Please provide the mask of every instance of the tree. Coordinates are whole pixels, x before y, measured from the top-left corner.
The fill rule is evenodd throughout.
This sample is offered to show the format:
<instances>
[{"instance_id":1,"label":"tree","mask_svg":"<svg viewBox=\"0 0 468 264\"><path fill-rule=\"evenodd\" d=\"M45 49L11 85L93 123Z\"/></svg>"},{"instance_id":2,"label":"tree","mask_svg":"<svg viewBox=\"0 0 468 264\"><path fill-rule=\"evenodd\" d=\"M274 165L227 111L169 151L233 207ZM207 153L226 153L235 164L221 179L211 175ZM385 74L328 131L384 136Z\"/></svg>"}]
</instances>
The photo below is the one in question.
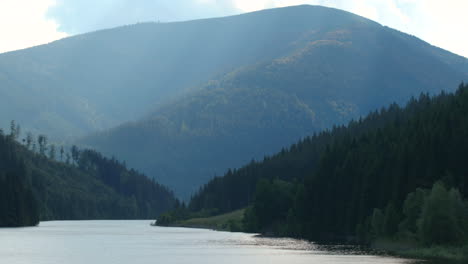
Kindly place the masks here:
<instances>
[{"instance_id":1,"label":"tree","mask_svg":"<svg viewBox=\"0 0 468 264\"><path fill-rule=\"evenodd\" d=\"M19 138L21 129L19 125L18 126L14 120L11 120L10 125L10 135L13 139L17 140Z\"/></svg>"},{"instance_id":2,"label":"tree","mask_svg":"<svg viewBox=\"0 0 468 264\"><path fill-rule=\"evenodd\" d=\"M27 149L30 149L32 144L34 140L33 136L31 132L28 132L26 135L26 145Z\"/></svg>"},{"instance_id":3,"label":"tree","mask_svg":"<svg viewBox=\"0 0 468 264\"><path fill-rule=\"evenodd\" d=\"M71 155L73 162L77 164L79 160L80 152L77 146L75 145L73 145L71 149Z\"/></svg>"},{"instance_id":4,"label":"tree","mask_svg":"<svg viewBox=\"0 0 468 264\"><path fill-rule=\"evenodd\" d=\"M66 164L70 164L70 162L71 156L69 152L66 152L66 162L65 160Z\"/></svg>"},{"instance_id":5,"label":"tree","mask_svg":"<svg viewBox=\"0 0 468 264\"><path fill-rule=\"evenodd\" d=\"M456 244L462 242L463 236L463 231L460 225L460 219L456 219L461 215L457 210L461 210L458 205L463 204L457 191L448 191L440 181L434 184L429 195L425 201L420 220L419 221L419 234L422 242L427 245Z\"/></svg>"},{"instance_id":6,"label":"tree","mask_svg":"<svg viewBox=\"0 0 468 264\"><path fill-rule=\"evenodd\" d=\"M60 161L63 161L64 151L64 149L62 145L60 148Z\"/></svg>"},{"instance_id":7,"label":"tree","mask_svg":"<svg viewBox=\"0 0 468 264\"><path fill-rule=\"evenodd\" d=\"M14 136L16 133L16 125L14 120L11 120L10 125L10 136L14 137Z\"/></svg>"},{"instance_id":8,"label":"tree","mask_svg":"<svg viewBox=\"0 0 468 264\"><path fill-rule=\"evenodd\" d=\"M21 128L19 124L16 125L15 134L15 139L18 139L20 137L21 133Z\"/></svg>"},{"instance_id":9,"label":"tree","mask_svg":"<svg viewBox=\"0 0 468 264\"><path fill-rule=\"evenodd\" d=\"M384 232L383 233L384 227L384 216L383 211L377 208L373 210L373 213L371 217L371 233L374 238L377 237L381 236Z\"/></svg>"},{"instance_id":10,"label":"tree","mask_svg":"<svg viewBox=\"0 0 468 264\"><path fill-rule=\"evenodd\" d=\"M56 156L56 149L55 145L51 145L49 148L49 157L51 160L55 160Z\"/></svg>"},{"instance_id":11,"label":"tree","mask_svg":"<svg viewBox=\"0 0 468 264\"><path fill-rule=\"evenodd\" d=\"M428 195L427 190L418 188L415 192L408 194L404 202L403 207L403 213L405 218L400 225L399 228L402 233L408 232L413 235L417 234L418 228L417 224L419 219L421 215L425 200Z\"/></svg>"},{"instance_id":12,"label":"tree","mask_svg":"<svg viewBox=\"0 0 468 264\"><path fill-rule=\"evenodd\" d=\"M1 135L0 140L0 171L0 226L3 227L36 225L39 220L39 214L37 201L32 189L31 183L27 179L28 172L24 161L18 154L16 148L18 146L14 141L13 137Z\"/></svg>"},{"instance_id":13,"label":"tree","mask_svg":"<svg viewBox=\"0 0 468 264\"><path fill-rule=\"evenodd\" d=\"M394 205L393 203L389 203L386 208L385 210L384 223L383 229L385 236L390 237L396 234L398 230L398 226L400 222L400 219L398 211Z\"/></svg>"},{"instance_id":14,"label":"tree","mask_svg":"<svg viewBox=\"0 0 468 264\"><path fill-rule=\"evenodd\" d=\"M47 149L47 137L44 135L39 135L38 138L37 143L38 141L39 147L39 152L41 155L45 156L45 153Z\"/></svg>"}]
</instances>

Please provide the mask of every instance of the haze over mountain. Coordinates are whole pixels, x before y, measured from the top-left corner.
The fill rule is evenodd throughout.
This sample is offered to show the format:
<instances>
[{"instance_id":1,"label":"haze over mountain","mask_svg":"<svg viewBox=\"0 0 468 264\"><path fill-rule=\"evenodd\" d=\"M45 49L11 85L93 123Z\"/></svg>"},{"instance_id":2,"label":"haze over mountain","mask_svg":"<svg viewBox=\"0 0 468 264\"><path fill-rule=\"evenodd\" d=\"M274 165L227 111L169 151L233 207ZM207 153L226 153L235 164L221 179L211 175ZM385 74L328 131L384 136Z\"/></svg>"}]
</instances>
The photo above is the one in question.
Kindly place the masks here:
<instances>
[{"instance_id":1,"label":"haze over mountain","mask_svg":"<svg viewBox=\"0 0 468 264\"><path fill-rule=\"evenodd\" d=\"M302 46L318 25L322 25L321 30L336 29L345 24L375 24L365 19L347 15L342 16L342 11L318 7L296 7L261 12L217 19L209 19L176 23L146 23L95 32L68 38L45 45L0 55L0 125L7 126L10 120L14 119L25 126L26 130L44 133L59 139L83 135L89 132L112 127L126 121L134 120L183 91L200 85L214 78L239 67L273 59L289 54ZM288 18L296 16L293 20Z\"/></svg>"},{"instance_id":2,"label":"haze over mountain","mask_svg":"<svg viewBox=\"0 0 468 264\"><path fill-rule=\"evenodd\" d=\"M202 54L196 62L189 56L174 62L170 66L176 79L166 80L180 85L170 86L172 94L188 86L192 87L201 82L202 77L190 83L185 77L187 65L208 77L208 70L224 72L196 89L165 103L153 103L159 106L145 118L87 137L80 142L94 147L105 153L115 155L174 189L179 196L187 197L201 185L216 174L221 174L228 168L237 167L252 159L277 151L302 137L361 116L375 109L393 102L401 103L422 92L435 93L447 87L456 87L459 82L468 79L468 63L466 59L435 47L416 38L347 12L334 9L312 6L299 6L262 11L233 17L169 24L199 29L218 30L196 35L197 40L206 38L213 48ZM227 42L221 42L213 32L223 32L222 37ZM226 62L224 51L231 54L231 63ZM224 49L219 46L228 43ZM231 71L236 65L242 65Z\"/></svg>"},{"instance_id":3,"label":"haze over mountain","mask_svg":"<svg viewBox=\"0 0 468 264\"><path fill-rule=\"evenodd\" d=\"M50 44L0 55L0 125L7 126L10 120L14 119L25 126L26 130L47 134L56 138L67 138L114 126L126 121L134 120L151 109L189 88L198 86L207 81L239 67L285 56L303 47L314 31L320 28L321 33L358 23L379 26L366 19L354 16L342 11L320 7L300 6L281 9L275 9L232 17L175 23L148 23L95 32L64 39ZM462 59L450 56L449 63L453 64L458 60L462 63Z\"/></svg>"}]
</instances>

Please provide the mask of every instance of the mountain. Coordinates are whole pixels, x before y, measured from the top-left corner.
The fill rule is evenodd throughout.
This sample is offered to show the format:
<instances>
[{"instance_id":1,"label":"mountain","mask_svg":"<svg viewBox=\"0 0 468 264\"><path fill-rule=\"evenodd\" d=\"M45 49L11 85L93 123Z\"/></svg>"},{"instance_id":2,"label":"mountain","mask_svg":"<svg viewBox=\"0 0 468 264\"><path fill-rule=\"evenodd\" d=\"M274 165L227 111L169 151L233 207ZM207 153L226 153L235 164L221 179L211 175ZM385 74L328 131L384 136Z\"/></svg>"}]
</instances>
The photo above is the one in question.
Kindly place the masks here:
<instances>
[{"instance_id":1,"label":"mountain","mask_svg":"<svg viewBox=\"0 0 468 264\"><path fill-rule=\"evenodd\" d=\"M272 10L232 17L173 23L145 23L94 32L71 37L33 48L0 54L0 126L6 127L12 118L22 124L27 131L44 133L55 139L68 139L115 126L127 121L133 121L180 94L239 67L273 59L288 54L302 45L313 32L312 24L326 24L326 28L336 28L340 24L356 23L375 24L362 18L338 15L341 11L316 7L300 7L278 10ZM452 63L457 57L444 56ZM328 19L331 14L337 19ZM299 18L290 20L294 15Z\"/></svg>"},{"instance_id":2,"label":"mountain","mask_svg":"<svg viewBox=\"0 0 468 264\"><path fill-rule=\"evenodd\" d=\"M176 191L179 196L187 198L202 184L229 168L238 167L252 159L258 159L315 132L356 119L380 107L394 102L403 103L422 92L434 94L448 87L455 87L460 81L468 79L468 60L433 46L414 37L397 31L356 15L335 9L313 6L299 6L262 11L238 16L182 23L176 25L191 25L195 26L214 24L228 28L223 34L235 46L240 42L241 50L225 50L230 54L247 58L261 53L263 60L242 61L242 65L158 106L144 118L84 138L78 142L127 161L129 165L140 169ZM201 60L197 67L207 67L211 60ZM232 33L231 23L237 25L237 34ZM251 47L260 47L256 51Z\"/></svg>"},{"instance_id":3,"label":"mountain","mask_svg":"<svg viewBox=\"0 0 468 264\"><path fill-rule=\"evenodd\" d=\"M192 198L187 208L183 207L164 215L158 223L169 224L192 215L198 217L229 212L244 208L243 230L310 239L330 241L334 239L367 242L379 239L390 239L393 245L404 245L401 247L464 246L468 240L468 203L466 199L468 194L467 162L468 142L465 135L468 131L468 85L461 84L455 93L443 93L433 97L423 94L417 99L413 99L403 108L395 104L372 113L363 119L309 137L260 162L253 162L210 181ZM460 253L467 257L460 247Z\"/></svg>"},{"instance_id":4,"label":"mountain","mask_svg":"<svg viewBox=\"0 0 468 264\"><path fill-rule=\"evenodd\" d=\"M5 135L1 131L0 141L0 226L26 226L38 224L39 220L74 220L97 219L150 219L169 209L174 205L175 199L172 193L168 189L134 170L128 169L121 163L113 159L107 159L95 151L72 149L73 163L61 162L48 158L44 154L33 151L28 146L24 146L18 143L16 133Z\"/></svg>"}]
</instances>

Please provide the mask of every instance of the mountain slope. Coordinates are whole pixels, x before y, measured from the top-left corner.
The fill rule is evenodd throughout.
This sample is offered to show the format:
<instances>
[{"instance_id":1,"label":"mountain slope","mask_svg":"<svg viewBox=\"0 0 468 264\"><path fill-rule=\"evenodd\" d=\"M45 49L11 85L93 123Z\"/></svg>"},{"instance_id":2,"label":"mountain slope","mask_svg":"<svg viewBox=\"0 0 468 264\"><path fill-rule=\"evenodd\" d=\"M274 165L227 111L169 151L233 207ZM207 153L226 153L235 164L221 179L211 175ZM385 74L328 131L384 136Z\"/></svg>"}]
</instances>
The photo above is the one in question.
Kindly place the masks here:
<instances>
[{"instance_id":1,"label":"mountain slope","mask_svg":"<svg viewBox=\"0 0 468 264\"><path fill-rule=\"evenodd\" d=\"M303 45L301 40L318 28L312 25L322 24L322 29L331 30L345 24L364 24L369 27L379 27L376 23L332 9L305 6L301 7L271 10L238 16L174 23L147 23L94 32L64 39L45 45L0 55L0 125L6 126L11 118L23 124L25 129L34 133L42 132L59 139L67 138L114 126L140 117L151 109L188 89L202 84L216 76L224 74L236 68L270 60L287 54Z\"/></svg>"},{"instance_id":2,"label":"mountain slope","mask_svg":"<svg viewBox=\"0 0 468 264\"><path fill-rule=\"evenodd\" d=\"M34 152L16 142L13 135L5 135L1 132L0 140L0 226L14 226L35 225L40 220L72 220L95 219L150 219L173 206L175 199L171 191L133 170L129 170L125 166L113 159L108 159L93 151L86 150L74 152L74 165L55 161L47 158L43 155Z\"/></svg>"},{"instance_id":3,"label":"mountain slope","mask_svg":"<svg viewBox=\"0 0 468 264\"><path fill-rule=\"evenodd\" d=\"M466 200L468 193L467 163L468 141L465 136L468 132L468 85L461 84L456 92L432 97L424 95L412 100L403 109L394 104L357 122L309 137L285 150L259 162L252 163L210 181L190 200L188 210L182 207L161 217L163 225L192 216L199 218L213 213L218 214L249 207L244 214L244 230L299 237L315 240L324 239L328 242L334 239L346 240L351 238L365 241L386 238L396 242L403 241L403 248L416 246L465 245L468 238L468 204Z\"/></svg>"},{"instance_id":4,"label":"mountain slope","mask_svg":"<svg viewBox=\"0 0 468 264\"><path fill-rule=\"evenodd\" d=\"M34 196L31 184L28 180L25 171L25 164L14 154L16 154L13 150L14 145L10 139L0 134L0 227L21 226L30 226L37 225L39 221L39 211L36 197Z\"/></svg>"},{"instance_id":5,"label":"mountain slope","mask_svg":"<svg viewBox=\"0 0 468 264\"><path fill-rule=\"evenodd\" d=\"M302 33L286 43L290 51L267 60L239 68L205 84L200 88L160 106L146 118L139 121L125 124L111 130L86 137L80 143L92 146L105 153L112 154L151 175L155 175L159 181L175 189L176 193L186 198L203 183L230 167L237 167L253 158L261 158L266 154L275 152L300 138L361 116L381 106L395 102L401 103L422 92L436 93L447 87L455 87L462 80L468 79L467 60L427 44L418 39L349 13L333 9L307 6L276 9L230 18L244 20L247 28L256 27L255 23L266 17L275 17L275 22L269 26L279 33L301 27Z\"/></svg>"}]
</instances>

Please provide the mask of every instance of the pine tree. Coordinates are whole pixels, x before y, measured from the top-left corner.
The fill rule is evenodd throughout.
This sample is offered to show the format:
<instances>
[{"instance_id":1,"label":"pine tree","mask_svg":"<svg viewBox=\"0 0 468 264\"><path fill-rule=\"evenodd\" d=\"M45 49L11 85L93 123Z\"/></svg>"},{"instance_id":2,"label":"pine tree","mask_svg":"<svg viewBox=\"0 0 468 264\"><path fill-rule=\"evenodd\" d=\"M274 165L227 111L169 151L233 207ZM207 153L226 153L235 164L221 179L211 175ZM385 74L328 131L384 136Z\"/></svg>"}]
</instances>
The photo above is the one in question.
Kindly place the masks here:
<instances>
[{"instance_id":1,"label":"pine tree","mask_svg":"<svg viewBox=\"0 0 468 264\"><path fill-rule=\"evenodd\" d=\"M37 141L39 145L39 154L45 156L47 148L47 137L44 135L39 135Z\"/></svg>"},{"instance_id":2,"label":"pine tree","mask_svg":"<svg viewBox=\"0 0 468 264\"><path fill-rule=\"evenodd\" d=\"M52 144L49 148L49 159L54 160L55 160L56 156L56 149L55 145Z\"/></svg>"},{"instance_id":3,"label":"pine tree","mask_svg":"<svg viewBox=\"0 0 468 264\"><path fill-rule=\"evenodd\" d=\"M28 132L26 135L26 148L29 150L30 149L32 144L34 140L33 136L31 132Z\"/></svg>"},{"instance_id":4,"label":"pine tree","mask_svg":"<svg viewBox=\"0 0 468 264\"><path fill-rule=\"evenodd\" d=\"M60 148L60 161L63 161L64 152L64 148L62 145Z\"/></svg>"}]
</instances>

